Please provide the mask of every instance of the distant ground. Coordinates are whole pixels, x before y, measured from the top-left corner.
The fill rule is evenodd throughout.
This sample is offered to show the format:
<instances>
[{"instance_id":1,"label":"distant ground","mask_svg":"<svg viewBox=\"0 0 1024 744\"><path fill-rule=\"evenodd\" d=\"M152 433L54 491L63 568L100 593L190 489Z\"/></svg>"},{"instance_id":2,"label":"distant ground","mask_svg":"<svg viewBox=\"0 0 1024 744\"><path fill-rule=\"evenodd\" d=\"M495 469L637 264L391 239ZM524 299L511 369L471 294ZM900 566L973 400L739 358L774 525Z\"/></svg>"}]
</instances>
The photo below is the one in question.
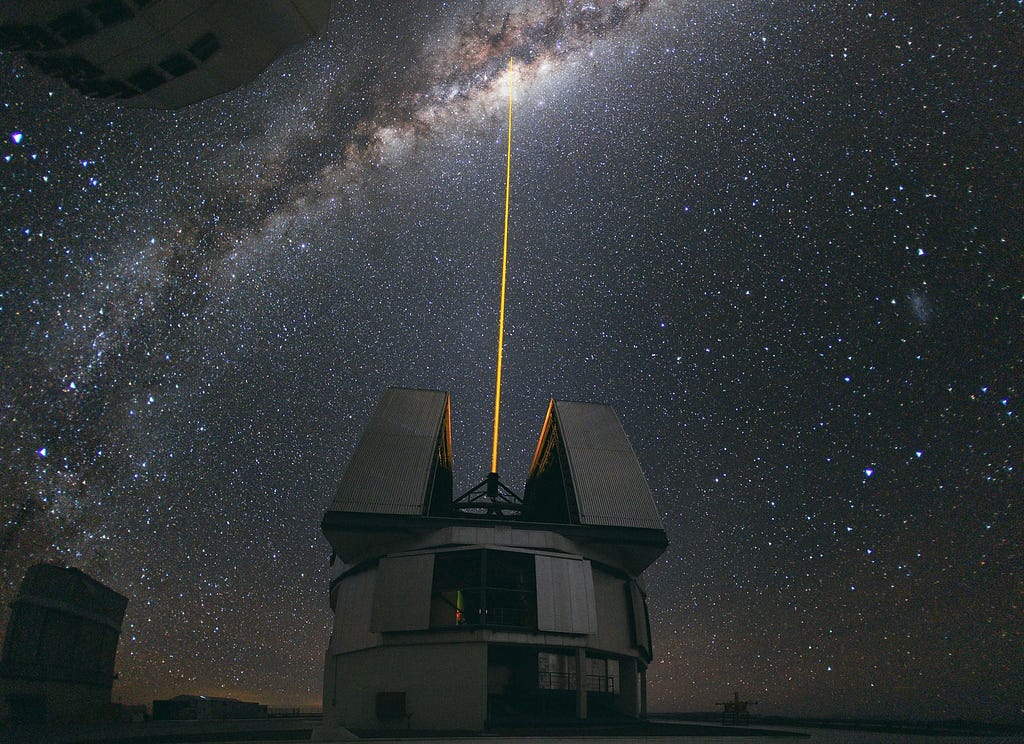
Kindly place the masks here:
<instances>
[{"instance_id":1,"label":"distant ground","mask_svg":"<svg viewBox=\"0 0 1024 744\"><path fill-rule=\"evenodd\" d=\"M800 728L813 728L927 736L1024 736L1024 725L1004 724L959 720L937 721L900 721L873 719L851 719L803 718L779 716L750 716L748 726L753 727L762 726ZM721 722L722 716L721 712L701 712L657 715L656 720L667 720L697 722Z\"/></svg>"},{"instance_id":2,"label":"distant ground","mask_svg":"<svg viewBox=\"0 0 1024 744\"><path fill-rule=\"evenodd\" d=\"M313 727L320 725L320 716L315 717L251 720L204 721L151 721L132 723L52 727L48 726L26 726L3 730L0 740L4 744L103 744L194 744L200 742L268 742L309 740Z\"/></svg>"},{"instance_id":3,"label":"distant ground","mask_svg":"<svg viewBox=\"0 0 1024 744\"><path fill-rule=\"evenodd\" d=\"M213 742L257 742L308 741L320 722L320 717L222 721L154 721L96 726L61 727L26 726L8 732L11 737L0 741L25 744L159 744ZM463 731L421 731L397 728L384 730L357 730L353 732L362 739L373 740L388 739L446 741L461 739L504 740L524 738L536 742L599 737L631 741L648 737L732 737L807 738L804 734L748 726L728 727L715 723L654 720L628 724L601 724L524 727L492 729L482 734Z\"/></svg>"},{"instance_id":4,"label":"distant ground","mask_svg":"<svg viewBox=\"0 0 1024 744\"><path fill-rule=\"evenodd\" d=\"M460 731L420 731L400 729L353 732L365 740L391 740L437 742L469 742L475 740L496 744L522 740L531 744L564 743L568 741L617 742L634 741L669 742L675 739L718 741L727 738L739 741L800 740L830 744L834 742L854 742L868 744L875 742L934 741L952 742L975 741L1024 742L1024 727L964 721L914 722L838 719L803 719L772 716L752 717L749 725L723 726L720 713L682 713L655 716L650 720L633 724L603 723L492 729L483 734ZM0 728L0 744L147 744L308 741L321 722L320 716L223 721L151 721L136 723L65 727L24 726Z\"/></svg>"}]
</instances>

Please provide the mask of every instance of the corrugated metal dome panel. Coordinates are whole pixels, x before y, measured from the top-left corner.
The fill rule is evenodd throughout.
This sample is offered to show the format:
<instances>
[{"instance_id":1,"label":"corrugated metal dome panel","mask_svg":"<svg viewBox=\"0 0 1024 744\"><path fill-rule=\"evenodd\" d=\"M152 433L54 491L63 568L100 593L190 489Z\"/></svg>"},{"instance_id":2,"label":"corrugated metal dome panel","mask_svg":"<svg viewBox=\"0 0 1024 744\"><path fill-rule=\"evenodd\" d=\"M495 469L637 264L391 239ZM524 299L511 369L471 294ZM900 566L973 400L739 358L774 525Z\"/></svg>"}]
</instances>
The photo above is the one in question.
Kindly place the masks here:
<instances>
[{"instance_id":1,"label":"corrugated metal dome panel","mask_svg":"<svg viewBox=\"0 0 1024 744\"><path fill-rule=\"evenodd\" d=\"M391 388L386 390L367 426L344 473L335 498L331 506L332 511L410 515L424 514L431 487L431 476L440 441L444 467L451 471L450 424L450 407L448 394L442 391Z\"/></svg>"},{"instance_id":2,"label":"corrugated metal dome panel","mask_svg":"<svg viewBox=\"0 0 1024 744\"><path fill-rule=\"evenodd\" d=\"M556 401L553 405L556 428L563 442L579 512L580 524L630 527L664 530L654 499L635 453L615 412L609 405Z\"/></svg>"}]
</instances>

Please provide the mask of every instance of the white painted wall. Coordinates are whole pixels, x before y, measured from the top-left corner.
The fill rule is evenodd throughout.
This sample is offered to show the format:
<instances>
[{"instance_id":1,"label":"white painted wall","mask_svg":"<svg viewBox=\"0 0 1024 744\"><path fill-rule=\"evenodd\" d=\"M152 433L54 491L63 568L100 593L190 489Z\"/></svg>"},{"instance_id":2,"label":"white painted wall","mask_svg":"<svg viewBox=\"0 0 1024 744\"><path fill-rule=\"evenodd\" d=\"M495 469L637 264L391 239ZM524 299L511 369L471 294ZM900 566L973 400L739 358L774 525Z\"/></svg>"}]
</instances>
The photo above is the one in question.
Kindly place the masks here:
<instances>
[{"instance_id":1,"label":"white painted wall","mask_svg":"<svg viewBox=\"0 0 1024 744\"><path fill-rule=\"evenodd\" d=\"M337 722L349 729L405 728L406 720L381 722L376 718L376 692L406 692L407 711L412 715L407 725L415 729L448 729L481 730L485 723L487 700L487 647L482 642L381 647L334 656L328 667L334 665L334 692L337 702Z\"/></svg>"}]
</instances>

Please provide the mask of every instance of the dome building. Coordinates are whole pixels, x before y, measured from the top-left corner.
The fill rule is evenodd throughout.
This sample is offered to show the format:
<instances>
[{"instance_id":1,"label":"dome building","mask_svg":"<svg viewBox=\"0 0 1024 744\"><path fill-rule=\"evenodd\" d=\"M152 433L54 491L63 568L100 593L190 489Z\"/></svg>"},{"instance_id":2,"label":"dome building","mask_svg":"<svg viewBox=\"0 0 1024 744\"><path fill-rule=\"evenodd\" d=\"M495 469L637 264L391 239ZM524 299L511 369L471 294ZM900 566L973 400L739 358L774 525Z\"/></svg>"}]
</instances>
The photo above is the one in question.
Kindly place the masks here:
<instances>
[{"instance_id":1,"label":"dome building","mask_svg":"<svg viewBox=\"0 0 1024 744\"><path fill-rule=\"evenodd\" d=\"M0 717L12 723L43 723L97 720L109 713L116 652L128 599L78 569L41 562L29 567L13 603L0 658Z\"/></svg>"},{"instance_id":2,"label":"dome building","mask_svg":"<svg viewBox=\"0 0 1024 744\"><path fill-rule=\"evenodd\" d=\"M453 498L450 403L447 392L389 388L369 422L322 522L322 530L346 568L330 585L330 602L335 618L324 671L324 721L326 728L377 729L392 727L476 730L519 722L638 718L646 713L645 671L653 656L645 595L640 575L667 547L667 539L653 497L617 416L610 406L552 400L547 412L522 499L500 483L496 473L467 494Z\"/></svg>"},{"instance_id":3,"label":"dome building","mask_svg":"<svg viewBox=\"0 0 1024 744\"><path fill-rule=\"evenodd\" d=\"M0 47L23 53L28 63L91 98L111 100L122 106L175 109L227 92L251 81L287 49L322 32L327 25L331 0L18 0L8 0L0 5Z\"/></svg>"}]
</instances>

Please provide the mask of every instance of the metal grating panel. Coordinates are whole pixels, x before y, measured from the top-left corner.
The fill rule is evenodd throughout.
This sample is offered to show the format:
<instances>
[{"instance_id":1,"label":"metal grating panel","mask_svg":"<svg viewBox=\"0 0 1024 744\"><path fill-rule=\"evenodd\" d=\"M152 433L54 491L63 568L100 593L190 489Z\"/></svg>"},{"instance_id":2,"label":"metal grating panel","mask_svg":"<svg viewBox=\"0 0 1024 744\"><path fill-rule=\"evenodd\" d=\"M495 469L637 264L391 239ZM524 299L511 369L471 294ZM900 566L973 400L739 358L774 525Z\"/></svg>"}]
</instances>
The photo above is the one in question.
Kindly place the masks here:
<instances>
[{"instance_id":1,"label":"metal grating panel","mask_svg":"<svg viewBox=\"0 0 1024 744\"><path fill-rule=\"evenodd\" d=\"M636 581L630 580L629 587L633 622L632 626L634 633L634 644L648 655L652 654L649 629L649 620L645 598L638 586Z\"/></svg>"},{"instance_id":2,"label":"metal grating panel","mask_svg":"<svg viewBox=\"0 0 1024 744\"><path fill-rule=\"evenodd\" d=\"M538 629L542 631L584 634L592 634L597 632L596 608L592 569L589 561L542 555L535 555L535 566L537 597Z\"/></svg>"},{"instance_id":3,"label":"metal grating panel","mask_svg":"<svg viewBox=\"0 0 1024 744\"><path fill-rule=\"evenodd\" d=\"M344 473L336 496L330 508L334 511L389 514L418 515L425 513L439 441L446 461L441 465L451 471L449 400L446 392L391 388L385 392L366 428Z\"/></svg>"},{"instance_id":4,"label":"metal grating panel","mask_svg":"<svg viewBox=\"0 0 1024 744\"><path fill-rule=\"evenodd\" d=\"M557 428L563 441L579 512L580 524L632 527L663 530L663 526L652 495L637 458L613 409L607 405L557 401L553 405Z\"/></svg>"}]
</instances>

